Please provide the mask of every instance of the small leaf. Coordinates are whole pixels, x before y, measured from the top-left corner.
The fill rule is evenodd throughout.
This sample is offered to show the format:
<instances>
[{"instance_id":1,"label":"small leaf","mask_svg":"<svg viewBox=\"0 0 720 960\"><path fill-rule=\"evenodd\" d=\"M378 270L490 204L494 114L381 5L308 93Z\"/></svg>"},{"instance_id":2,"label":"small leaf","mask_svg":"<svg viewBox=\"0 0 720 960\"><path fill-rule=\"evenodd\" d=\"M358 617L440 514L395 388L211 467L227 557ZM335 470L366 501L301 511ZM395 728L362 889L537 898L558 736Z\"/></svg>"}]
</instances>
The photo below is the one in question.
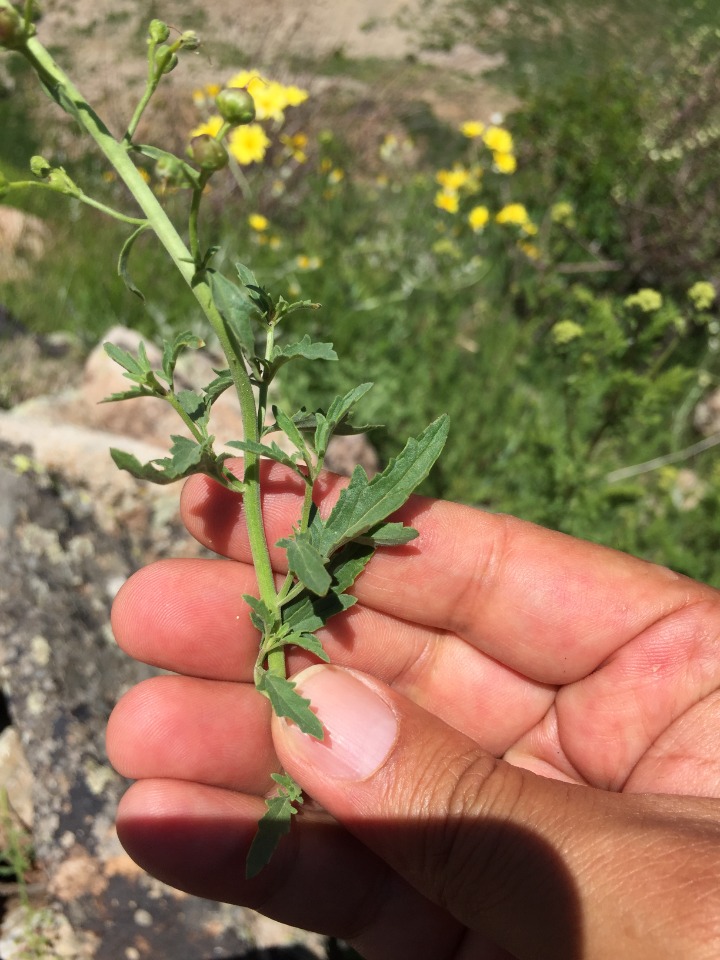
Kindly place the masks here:
<instances>
[{"instance_id":1,"label":"small leaf","mask_svg":"<svg viewBox=\"0 0 720 960\"><path fill-rule=\"evenodd\" d=\"M127 391L112 394L98 402L104 403L113 402L129 399L135 399L139 397L156 396L154 392L141 386L138 386Z\"/></svg>"},{"instance_id":2,"label":"small leaf","mask_svg":"<svg viewBox=\"0 0 720 960\"><path fill-rule=\"evenodd\" d=\"M323 556L327 556L339 546L368 532L403 504L417 486L427 475L441 452L446 441L449 427L448 417L444 415L429 425L420 437L410 439L401 453L390 461L384 471L369 480L363 469L356 466L349 484L341 493L338 501L325 522L321 524L316 516L311 527L314 544Z\"/></svg>"},{"instance_id":3,"label":"small leaf","mask_svg":"<svg viewBox=\"0 0 720 960\"><path fill-rule=\"evenodd\" d=\"M104 349L108 356L121 366L136 379L141 380L148 371L149 367L145 368L128 352L110 342L103 343Z\"/></svg>"},{"instance_id":4,"label":"small leaf","mask_svg":"<svg viewBox=\"0 0 720 960\"><path fill-rule=\"evenodd\" d=\"M331 576L326 568L324 559L312 543L310 535L306 532L290 538L282 539L277 542L278 546L286 549L289 569L301 583L314 593L323 597L329 590L332 580Z\"/></svg>"},{"instance_id":5,"label":"small leaf","mask_svg":"<svg viewBox=\"0 0 720 960\"><path fill-rule=\"evenodd\" d=\"M252 358L255 353L255 340L252 327L251 320L258 312L257 308L245 291L218 273L211 273L210 278L211 289L214 301L230 333L239 346L240 352L248 358Z\"/></svg>"},{"instance_id":6,"label":"small leaf","mask_svg":"<svg viewBox=\"0 0 720 960\"><path fill-rule=\"evenodd\" d=\"M175 395L182 408L193 422L206 425L210 410L206 398L191 390L182 390Z\"/></svg>"},{"instance_id":7,"label":"small leaf","mask_svg":"<svg viewBox=\"0 0 720 960\"><path fill-rule=\"evenodd\" d=\"M308 483L308 478L302 471L298 464L274 442L269 445L262 444L251 440L241 440L237 441L228 441L226 445L235 448L267 457L288 467L299 474Z\"/></svg>"},{"instance_id":8,"label":"small leaf","mask_svg":"<svg viewBox=\"0 0 720 960\"><path fill-rule=\"evenodd\" d=\"M189 472L193 472L193 468L200 464L204 452L203 447L195 441L183 436L172 435L173 444L170 451L170 458L161 459L156 462L163 467L167 475L177 478L188 475Z\"/></svg>"},{"instance_id":9,"label":"small leaf","mask_svg":"<svg viewBox=\"0 0 720 960\"><path fill-rule=\"evenodd\" d=\"M304 438L293 419L276 406L272 407L277 426L281 429L302 456L307 465L310 466L312 458Z\"/></svg>"},{"instance_id":10,"label":"small leaf","mask_svg":"<svg viewBox=\"0 0 720 960\"><path fill-rule=\"evenodd\" d=\"M336 361L338 358L332 344L328 342L313 342L307 333L300 341L283 346L275 346L269 360L275 370L292 359L299 358L310 360L319 360Z\"/></svg>"},{"instance_id":11,"label":"small leaf","mask_svg":"<svg viewBox=\"0 0 720 960\"><path fill-rule=\"evenodd\" d=\"M289 832L292 816L297 813L296 805L300 806L303 802L301 787L291 778L283 774L271 774L272 778L280 785L277 793L265 799L266 811L260 821L247 856L246 865L246 878L250 879L257 875L270 860L282 837Z\"/></svg>"},{"instance_id":12,"label":"small leaf","mask_svg":"<svg viewBox=\"0 0 720 960\"><path fill-rule=\"evenodd\" d=\"M376 547L383 546L398 546L406 544L419 536L418 531L413 528L397 522L382 524L357 538L358 542L369 543Z\"/></svg>"},{"instance_id":13,"label":"small leaf","mask_svg":"<svg viewBox=\"0 0 720 960\"><path fill-rule=\"evenodd\" d=\"M331 437L334 433L348 432L339 428L344 426L348 416L353 407L371 388L373 384L369 382L360 385L343 396L335 398L325 414L318 414L315 438L315 447L320 458L324 457ZM349 432L364 432L368 427L356 428L351 427Z\"/></svg>"},{"instance_id":14,"label":"small leaf","mask_svg":"<svg viewBox=\"0 0 720 960\"><path fill-rule=\"evenodd\" d=\"M252 270L240 262L235 262L234 266L238 274L238 276L242 284L247 287L256 287L259 285L255 275Z\"/></svg>"},{"instance_id":15,"label":"small leaf","mask_svg":"<svg viewBox=\"0 0 720 960\"><path fill-rule=\"evenodd\" d=\"M110 452L111 456L118 468L125 470L138 479L145 480L159 484L164 485L174 482L178 477L170 476L163 471L154 466L152 462L143 465L134 455L111 447Z\"/></svg>"},{"instance_id":16,"label":"small leaf","mask_svg":"<svg viewBox=\"0 0 720 960\"><path fill-rule=\"evenodd\" d=\"M325 662L329 662L330 658L323 648L319 639L313 633L302 633L292 632L283 635L277 639L277 643L273 643L272 649L292 645L302 648L310 652Z\"/></svg>"},{"instance_id":17,"label":"small leaf","mask_svg":"<svg viewBox=\"0 0 720 960\"><path fill-rule=\"evenodd\" d=\"M324 740L324 730L318 718L310 708L310 700L303 697L295 691L295 683L264 670L260 675L257 685L257 689L266 694L270 700L275 714L279 717L285 717L295 722L301 731L319 740Z\"/></svg>"},{"instance_id":18,"label":"small leaf","mask_svg":"<svg viewBox=\"0 0 720 960\"><path fill-rule=\"evenodd\" d=\"M218 374L213 381L205 387L205 394L212 405L218 398L223 393L229 388L235 386L229 369L218 371L214 371Z\"/></svg>"},{"instance_id":19,"label":"small leaf","mask_svg":"<svg viewBox=\"0 0 720 960\"><path fill-rule=\"evenodd\" d=\"M251 609L250 616L254 626L262 633L268 632L272 626L274 618L271 610L263 601L256 597L243 593L242 597Z\"/></svg>"},{"instance_id":20,"label":"small leaf","mask_svg":"<svg viewBox=\"0 0 720 960\"><path fill-rule=\"evenodd\" d=\"M144 231L149 228L150 224L141 224L130 236L125 242L121 249L118 260L117 271L128 290L144 302L145 296L134 283L129 275L128 264L130 253L135 242Z\"/></svg>"},{"instance_id":21,"label":"small leaf","mask_svg":"<svg viewBox=\"0 0 720 960\"><path fill-rule=\"evenodd\" d=\"M164 344L162 364L163 373L169 385L172 386L175 368L179 355L186 349L191 349L195 350L203 347L206 343L190 331L179 333L172 341L166 341Z\"/></svg>"}]
</instances>

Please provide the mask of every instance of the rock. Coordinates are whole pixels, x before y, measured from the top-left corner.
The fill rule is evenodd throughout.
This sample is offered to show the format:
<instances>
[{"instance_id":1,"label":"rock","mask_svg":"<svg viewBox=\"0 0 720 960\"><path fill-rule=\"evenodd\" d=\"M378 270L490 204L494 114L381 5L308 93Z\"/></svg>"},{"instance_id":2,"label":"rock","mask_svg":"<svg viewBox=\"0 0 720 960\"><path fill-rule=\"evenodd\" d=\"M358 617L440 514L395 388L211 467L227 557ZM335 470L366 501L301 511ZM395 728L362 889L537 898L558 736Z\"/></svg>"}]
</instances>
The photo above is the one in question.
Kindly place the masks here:
<instances>
[{"instance_id":1,"label":"rock","mask_svg":"<svg viewBox=\"0 0 720 960\"><path fill-rule=\"evenodd\" d=\"M123 691L156 671L127 658L114 643L109 627L109 607L116 590L144 558L144 532L125 527L110 532L99 523L89 489L44 470L17 470L18 457L29 459L27 452L0 443L0 609L0 685L34 779L34 845L38 865L47 879L45 896L33 905L33 918L49 944L38 960L64 957L121 960L125 958L172 957L176 960L265 956L256 949L252 931L257 917L250 911L189 897L159 883L138 870L121 848L114 829L115 808L127 783L110 768L103 743L108 714ZM324 957L320 938L278 927L277 943L299 943L298 957ZM11 909L0 932L3 958L15 957L7 942L28 924ZM176 553L177 544L169 541L166 551ZM272 940L264 926L264 942Z\"/></svg>"},{"instance_id":2,"label":"rock","mask_svg":"<svg viewBox=\"0 0 720 960\"><path fill-rule=\"evenodd\" d=\"M40 218L7 205L0 205L0 284L28 278L32 262L41 257L50 240L50 230Z\"/></svg>"},{"instance_id":3,"label":"rock","mask_svg":"<svg viewBox=\"0 0 720 960\"><path fill-rule=\"evenodd\" d=\"M697 405L694 411L693 420L694 426L705 436L709 436L713 434L720 433L720 389L716 389L709 394L701 401Z\"/></svg>"}]
</instances>

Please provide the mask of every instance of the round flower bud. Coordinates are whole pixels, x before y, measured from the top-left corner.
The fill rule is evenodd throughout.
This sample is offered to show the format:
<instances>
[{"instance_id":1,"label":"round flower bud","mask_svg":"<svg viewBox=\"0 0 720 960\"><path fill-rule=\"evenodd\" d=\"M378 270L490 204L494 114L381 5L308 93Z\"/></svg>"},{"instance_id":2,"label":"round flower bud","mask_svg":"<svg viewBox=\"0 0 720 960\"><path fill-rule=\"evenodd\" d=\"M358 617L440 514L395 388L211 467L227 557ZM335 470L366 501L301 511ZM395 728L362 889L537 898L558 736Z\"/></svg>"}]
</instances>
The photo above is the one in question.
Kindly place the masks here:
<instances>
[{"instance_id":1,"label":"round flower bud","mask_svg":"<svg viewBox=\"0 0 720 960\"><path fill-rule=\"evenodd\" d=\"M193 51L199 49L200 45L200 39L195 31L189 30L188 31L184 31L180 38L183 49Z\"/></svg>"},{"instance_id":2,"label":"round flower bud","mask_svg":"<svg viewBox=\"0 0 720 960\"><path fill-rule=\"evenodd\" d=\"M228 162L228 155L224 146L208 134L202 134L192 139L189 151L191 157L202 170L209 171L216 171L226 166Z\"/></svg>"},{"instance_id":3,"label":"round flower bud","mask_svg":"<svg viewBox=\"0 0 720 960\"><path fill-rule=\"evenodd\" d=\"M256 112L255 103L250 93L244 88L224 88L218 93L215 99L215 105L221 117L226 121L234 125L248 124L255 120Z\"/></svg>"},{"instance_id":4,"label":"round flower bud","mask_svg":"<svg viewBox=\"0 0 720 960\"><path fill-rule=\"evenodd\" d=\"M162 70L162 74L168 74L177 66L178 60L177 54L165 45L158 47L155 53L155 62Z\"/></svg>"},{"instance_id":5,"label":"round flower bud","mask_svg":"<svg viewBox=\"0 0 720 960\"><path fill-rule=\"evenodd\" d=\"M41 179L44 179L48 177L52 171L52 167L44 157L36 155L31 158L30 163L30 168L33 175Z\"/></svg>"},{"instance_id":6,"label":"round flower bud","mask_svg":"<svg viewBox=\"0 0 720 960\"><path fill-rule=\"evenodd\" d=\"M0 47L4 47L8 49L16 49L22 46L26 38L23 21L18 13L13 8L3 8L0 12Z\"/></svg>"},{"instance_id":7,"label":"round flower bud","mask_svg":"<svg viewBox=\"0 0 720 960\"><path fill-rule=\"evenodd\" d=\"M170 34L170 29L168 25L159 19L153 19L149 26L148 33L151 40L156 43L164 43L168 38Z\"/></svg>"}]
</instances>

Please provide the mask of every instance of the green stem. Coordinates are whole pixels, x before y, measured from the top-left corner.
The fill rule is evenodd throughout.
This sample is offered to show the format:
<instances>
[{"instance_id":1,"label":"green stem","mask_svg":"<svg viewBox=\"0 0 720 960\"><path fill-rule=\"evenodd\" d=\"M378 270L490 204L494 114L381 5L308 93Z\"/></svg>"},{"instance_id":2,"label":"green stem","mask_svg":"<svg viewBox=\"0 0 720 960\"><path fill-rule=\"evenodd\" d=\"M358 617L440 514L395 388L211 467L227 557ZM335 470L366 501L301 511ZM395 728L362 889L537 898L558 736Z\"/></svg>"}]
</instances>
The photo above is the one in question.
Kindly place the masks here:
<instances>
[{"instance_id":1,"label":"green stem","mask_svg":"<svg viewBox=\"0 0 720 960\"><path fill-rule=\"evenodd\" d=\"M120 212L87 195L83 191L64 194L86 204L122 222L134 225L142 225L147 223L146 219L131 217ZM6 193L16 189L26 189L37 188L49 190L59 193L64 193L52 184L41 181L12 181L5 186Z\"/></svg>"},{"instance_id":2,"label":"green stem","mask_svg":"<svg viewBox=\"0 0 720 960\"><path fill-rule=\"evenodd\" d=\"M125 144L116 140L102 121L40 42L34 37L28 39L20 51L35 70L50 94L62 108L74 116L92 138L126 184L181 275L190 288L217 336L226 355L240 403L243 426L246 438L258 441L255 401L249 376L242 359L236 355L226 332L224 322L213 300L209 284L205 278L197 279L194 259L166 213L128 155ZM260 489L259 456L246 452L244 460L244 479L247 485L244 501L247 528L261 598L273 611L277 606L274 580L262 518ZM10 9L7 0L0 0L0 8Z\"/></svg>"}]
</instances>

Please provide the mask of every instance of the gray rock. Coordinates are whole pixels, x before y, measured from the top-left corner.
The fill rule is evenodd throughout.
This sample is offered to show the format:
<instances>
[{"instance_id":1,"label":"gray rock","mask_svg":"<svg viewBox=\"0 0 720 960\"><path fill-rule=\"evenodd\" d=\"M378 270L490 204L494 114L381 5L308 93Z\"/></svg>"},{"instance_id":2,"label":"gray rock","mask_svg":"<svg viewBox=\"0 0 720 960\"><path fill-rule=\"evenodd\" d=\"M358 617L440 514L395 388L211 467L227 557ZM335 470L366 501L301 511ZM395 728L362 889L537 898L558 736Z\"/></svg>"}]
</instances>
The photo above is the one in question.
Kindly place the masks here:
<instances>
[{"instance_id":1,"label":"gray rock","mask_svg":"<svg viewBox=\"0 0 720 960\"><path fill-rule=\"evenodd\" d=\"M109 606L118 587L145 557L152 530L108 529L99 523L87 488L42 469L26 468L30 458L0 441L0 684L34 779L34 843L38 864L47 879L46 894L35 910L49 947L41 960L64 956L114 960L148 956L178 960L272 956L263 952L272 936L263 925L263 948L256 946L253 930L258 921L253 912L188 897L154 881L137 868L121 849L113 827L116 805L127 784L109 766L104 747L104 732L109 713L122 692L154 671L127 658L114 643L109 627ZM325 956L323 938L277 926L277 944L295 944L276 956L313 958ZM177 527L167 542L168 553L187 538ZM7 926L0 934L5 956L10 956ZM7 924L23 927L16 911L8 911Z\"/></svg>"}]
</instances>

